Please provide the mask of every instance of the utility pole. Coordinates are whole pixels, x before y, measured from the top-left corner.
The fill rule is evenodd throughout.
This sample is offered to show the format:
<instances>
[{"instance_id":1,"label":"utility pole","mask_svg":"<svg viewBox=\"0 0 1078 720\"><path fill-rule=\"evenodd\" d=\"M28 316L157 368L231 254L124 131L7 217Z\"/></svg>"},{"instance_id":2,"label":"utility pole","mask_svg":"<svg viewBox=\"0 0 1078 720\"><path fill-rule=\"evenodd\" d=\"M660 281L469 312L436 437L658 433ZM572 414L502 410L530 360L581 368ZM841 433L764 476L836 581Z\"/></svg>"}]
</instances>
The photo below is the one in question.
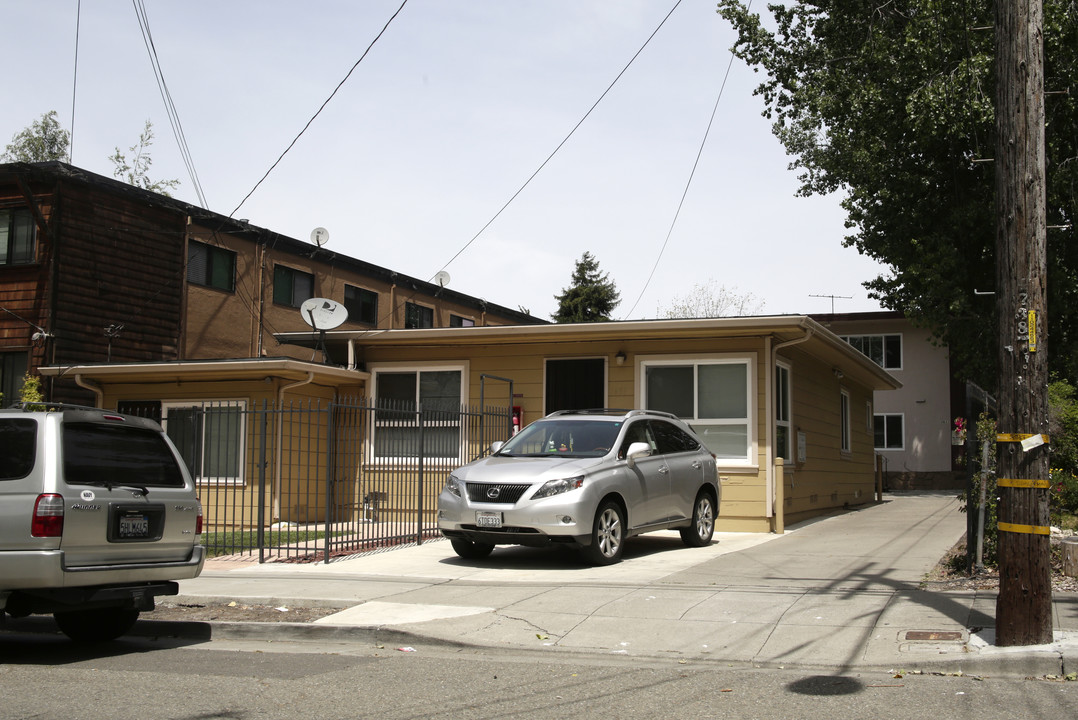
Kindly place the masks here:
<instances>
[{"instance_id":1,"label":"utility pole","mask_svg":"<svg viewBox=\"0 0 1078 720\"><path fill-rule=\"evenodd\" d=\"M996 608L997 645L1004 646L1049 644L1052 639L1050 551L1048 496L1049 481L1048 430L1046 332L1046 247L1045 120L1043 78L1043 0L996 0L996 64L998 83L996 95L997 296L999 320L999 448L997 469L1000 498L998 515L1000 588Z\"/></svg>"}]
</instances>

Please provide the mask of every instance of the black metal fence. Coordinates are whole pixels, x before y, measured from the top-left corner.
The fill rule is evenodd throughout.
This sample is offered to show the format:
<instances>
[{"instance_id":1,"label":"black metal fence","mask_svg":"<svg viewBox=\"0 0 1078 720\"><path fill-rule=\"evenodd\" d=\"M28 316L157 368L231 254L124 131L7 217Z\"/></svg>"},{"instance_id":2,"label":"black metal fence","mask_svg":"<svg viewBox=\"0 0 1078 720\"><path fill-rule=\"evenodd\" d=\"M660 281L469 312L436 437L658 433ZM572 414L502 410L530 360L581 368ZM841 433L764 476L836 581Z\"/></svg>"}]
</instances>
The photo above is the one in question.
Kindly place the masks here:
<instances>
[{"instance_id":1,"label":"black metal fence","mask_svg":"<svg viewBox=\"0 0 1078 720\"><path fill-rule=\"evenodd\" d=\"M508 439L511 429L510 408L425 407L410 403L374 405L359 399L351 402L303 403L249 407L239 401L166 408L161 424L180 450L198 484L204 515L203 541L210 556L258 554L258 560L310 562L393 548L437 538L437 497L449 473L458 466L484 454L492 441Z\"/></svg>"}]
</instances>

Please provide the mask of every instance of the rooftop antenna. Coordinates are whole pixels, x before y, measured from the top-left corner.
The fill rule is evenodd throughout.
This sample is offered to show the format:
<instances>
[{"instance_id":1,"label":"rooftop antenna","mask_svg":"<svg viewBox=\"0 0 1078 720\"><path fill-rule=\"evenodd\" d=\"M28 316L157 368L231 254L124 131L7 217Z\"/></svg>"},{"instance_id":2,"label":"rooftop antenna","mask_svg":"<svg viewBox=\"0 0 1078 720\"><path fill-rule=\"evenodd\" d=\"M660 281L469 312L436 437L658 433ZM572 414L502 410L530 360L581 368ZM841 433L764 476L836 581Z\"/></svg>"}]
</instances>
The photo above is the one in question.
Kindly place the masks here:
<instances>
[{"instance_id":1,"label":"rooftop antenna","mask_svg":"<svg viewBox=\"0 0 1078 720\"><path fill-rule=\"evenodd\" d=\"M821 298L831 298L831 314L834 315L835 314L834 307L834 299L852 299L852 296L848 296L826 295L821 294L819 295L810 295L810 297Z\"/></svg>"},{"instance_id":2,"label":"rooftop antenna","mask_svg":"<svg viewBox=\"0 0 1078 720\"><path fill-rule=\"evenodd\" d=\"M310 237L311 242L321 249L329 240L329 232L323 227L317 227L312 230Z\"/></svg>"},{"instance_id":3,"label":"rooftop antenna","mask_svg":"<svg viewBox=\"0 0 1078 720\"><path fill-rule=\"evenodd\" d=\"M439 270L434 277L434 282L438 285L439 289L435 294L435 297L450 283L450 274L444 270Z\"/></svg>"},{"instance_id":4,"label":"rooftop antenna","mask_svg":"<svg viewBox=\"0 0 1078 720\"><path fill-rule=\"evenodd\" d=\"M324 298L311 298L301 303L300 312L301 316L305 322L319 333L319 339L315 351L322 350L323 364L329 364L328 350L325 341L325 334L327 330L335 329L347 320L348 312L345 306L332 300Z\"/></svg>"}]
</instances>

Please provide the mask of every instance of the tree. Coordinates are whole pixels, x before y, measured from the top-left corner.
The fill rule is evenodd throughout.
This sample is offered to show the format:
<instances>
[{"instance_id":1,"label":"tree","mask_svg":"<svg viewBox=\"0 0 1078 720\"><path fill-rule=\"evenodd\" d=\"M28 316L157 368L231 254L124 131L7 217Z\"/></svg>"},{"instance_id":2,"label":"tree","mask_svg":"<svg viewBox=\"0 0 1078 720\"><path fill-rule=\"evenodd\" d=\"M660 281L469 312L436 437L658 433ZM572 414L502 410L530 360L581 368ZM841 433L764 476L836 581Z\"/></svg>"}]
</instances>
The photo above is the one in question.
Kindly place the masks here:
<instances>
[{"instance_id":1,"label":"tree","mask_svg":"<svg viewBox=\"0 0 1078 720\"><path fill-rule=\"evenodd\" d=\"M585 252L576 264L572 277L571 286L556 296L559 306L552 318L556 323L567 323L609 321L611 314L620 301L620 296L613 281L608 279L608 274L600 272L598 262L589 252Z\"/></svg>"},{"instance_id":2,"label":"tree","mask_svg":"<svg viewBox=\"0 0 1078 720\"><path fill-rule=\"evenodd\" d=\"M860 0L816 0L791 7L771 6L776 28L772 32L738 0L720 0L719 13L737 28L736 55L767 74L757 89L775 133L793 159L791 167L800 171L801 196L842 192L850 233L843 242L889 267L889 273L864 282L871 295L887 308L899 310L943 339L964 375L990 388L995 378L997 324L994 297L978 294L995 290L994 137L995 133L994 8L992 0L897 0L885 4ZM1047 119L1047 195L1048 227L1049 325L1054 369L1071 378L1078 374L1078 250L1074 228L1078 194L1078 18L1071 0L1045 0L1045 90Z\"/></svg>"},{"instance_id":3,"label":"tree","mask_svg":"<svg viewBox=\"0 0 1078 720\"><path fill-rule=\"evenodd\" d=\"M734 289L728 289L724 286L717 286L715 279L709 279L705 284L694 284L693 289L683 297L675 297L667 307L660 306L657 310L657 316L665 318L711 318L732 316L740 317L758 314L763 308L764 302L750 293L740 294Z\"/></svg>"},{"instance_id":4,"label":"tree","mask_svg":"<svg viewBox=\"0 0 1078 720\"><path fill-rule=\"evenodd\" d=\"M44 162L68 159L70 148L70 133L59 125L56 111L49 111L14 136L0 159L5 162Z\"/></svg>"},{"instance_id":5,"label":"tree","mask_svg":"<svg viewBox=\"0 0 1078 720\"><path fill-rule=\"evenodd\" d=\"M178 179L151 181L147 173L152 163L152 158L149 152L149 148L153 143L153 136L152 123L147 119L143 130L136 145L130 147L129 151L132 155L130 162L124 153L117 147L114 154L109 159L114 165L114 176L132 185L164 195L170 196L170 190L179 185Z\"/></svg>"}]
</instances>

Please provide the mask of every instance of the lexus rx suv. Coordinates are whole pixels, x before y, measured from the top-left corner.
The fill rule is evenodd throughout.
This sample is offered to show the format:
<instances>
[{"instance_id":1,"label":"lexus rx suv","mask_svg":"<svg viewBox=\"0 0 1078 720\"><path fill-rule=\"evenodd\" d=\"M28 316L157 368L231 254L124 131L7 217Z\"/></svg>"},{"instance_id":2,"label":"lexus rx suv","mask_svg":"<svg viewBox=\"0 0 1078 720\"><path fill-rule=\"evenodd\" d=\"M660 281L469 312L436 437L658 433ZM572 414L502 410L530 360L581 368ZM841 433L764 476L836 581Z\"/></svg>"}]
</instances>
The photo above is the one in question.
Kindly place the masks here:
<instances>
[{"instance_id":1,"label":"lexus rx suv","mask_svg":"<svg viewBox=\"0 0 1078 720\"><path fill-rule=\"evenodd\" d=\"M77 641L109 641L128 631L142 611L154 609L156 596L177 594L179 580L198 576L206 558L199 538L203 516L192 479L173 444L154 421L103 410L61 405L34 404L0 411L0 625L6 613L16 618L35 613L52 613L61 631Z\"/></svg>"},{"instance_id":2,"label":"lexus rx suv","mask_svg":"<svg viewBox=\"0 0 1078 720\"><path fill-rule=\"evenodd\" d=\"M625 539L634 535L655 530L678 529L685 545L704 546L712 540L721 494L714 456L686 424L672 414L639 410L622 410L559 411L531 424L505 443L493 443L490 455L459 468L450 475L438 499L438 526L460 557L484 558L498 545L543 546L558 543L574 546L591 564L604 565L620 561Z\"/></svg>"}]
</instances>

